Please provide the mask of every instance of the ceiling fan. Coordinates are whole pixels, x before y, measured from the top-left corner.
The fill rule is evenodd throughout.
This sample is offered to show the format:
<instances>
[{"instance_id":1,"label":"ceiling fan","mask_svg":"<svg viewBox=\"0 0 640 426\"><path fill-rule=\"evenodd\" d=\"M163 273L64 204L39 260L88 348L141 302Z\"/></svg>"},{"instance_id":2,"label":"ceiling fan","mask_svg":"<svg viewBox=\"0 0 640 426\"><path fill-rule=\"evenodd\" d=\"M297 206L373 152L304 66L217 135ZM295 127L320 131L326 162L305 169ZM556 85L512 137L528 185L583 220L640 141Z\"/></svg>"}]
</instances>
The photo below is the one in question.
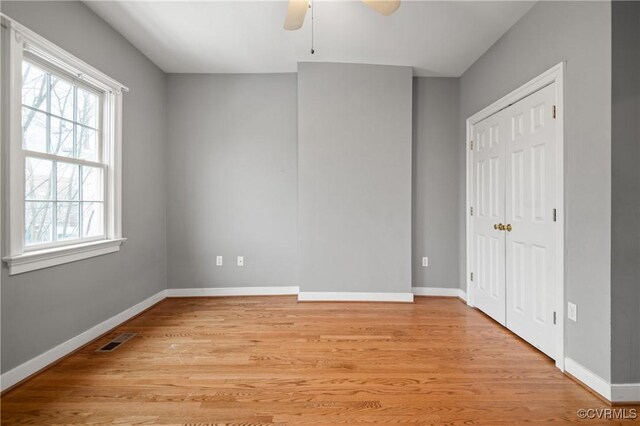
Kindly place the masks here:
<instances>
[{"instance_id":1,"label":"ceiling fan","mask_svg":"<svg viewBox=\"0 0 640 426\"><path fill-rule=\"evenodd\" d=\"M289 0L287 13L284 24L284 29L289 30L298 30L303 24L307 10L309 9L311 0ZM394 13L400 7L400 0L360 0L365 4L383 15L388 16Z\"/></svg>"}]
</instances>

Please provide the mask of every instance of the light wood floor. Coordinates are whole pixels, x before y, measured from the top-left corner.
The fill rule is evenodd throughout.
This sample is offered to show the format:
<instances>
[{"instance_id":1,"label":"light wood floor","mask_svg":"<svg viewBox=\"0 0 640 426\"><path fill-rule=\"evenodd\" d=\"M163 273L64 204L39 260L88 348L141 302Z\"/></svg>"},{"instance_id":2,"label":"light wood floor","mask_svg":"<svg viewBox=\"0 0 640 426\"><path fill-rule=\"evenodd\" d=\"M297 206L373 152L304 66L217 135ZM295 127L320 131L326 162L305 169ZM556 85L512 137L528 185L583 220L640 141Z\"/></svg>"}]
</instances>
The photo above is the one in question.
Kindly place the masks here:
<instances>
[{"instance_id":1,"label":"light wood floor","mask_svg":"<svg viewBox=\"0 0 640 426\"><path fill-rule=\"evenodd\" d=\"M418 297L415 304L383 303L297 303L295 297L250 297L166 299L150 310L1 397L2 424L275 424L304 425L379 424L515 425L525 423L545 423L560 424L580 422L575 412L580 408L603 408L607 405L557 370L552 361L476 310L455 299ZM137 336L110 354L93 352L120 332L137 332ZM591 424L606 424L601 420L592 420Z\"/></svg>"}]
</instances>

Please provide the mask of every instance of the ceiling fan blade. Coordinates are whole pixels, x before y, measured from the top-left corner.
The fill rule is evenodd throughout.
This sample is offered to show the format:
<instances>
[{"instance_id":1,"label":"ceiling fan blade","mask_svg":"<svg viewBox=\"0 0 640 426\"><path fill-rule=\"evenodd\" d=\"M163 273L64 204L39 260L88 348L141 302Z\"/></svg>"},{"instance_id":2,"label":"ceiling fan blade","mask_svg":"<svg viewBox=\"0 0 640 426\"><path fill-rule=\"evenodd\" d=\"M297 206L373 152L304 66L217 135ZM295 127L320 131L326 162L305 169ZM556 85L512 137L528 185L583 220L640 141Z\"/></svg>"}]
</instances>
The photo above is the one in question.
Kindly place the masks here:
<instances>
[{"instance_id":1,"label":"ceiling fan blade","mask_svg":"<svg viewBox=\"0 0 640 426\"><path fill-rule=\"evenodd\" d=\"M289 0L288 8L287 13L284 24L284 30L296 30L300 28L303 24L308 7L309 9L309 4L308 0Z\"/></svg>"},{"instance_id":2,"label":"ceiling fan blade","mask_svg":"<svg viewBox=\"0 0 640 426\"><path fill-rule=\"evenodd\" d=\"M394 13L400 6L400 0L361 0L365 4L383 15L388 16Z\"/></svg>"}]
</instances>

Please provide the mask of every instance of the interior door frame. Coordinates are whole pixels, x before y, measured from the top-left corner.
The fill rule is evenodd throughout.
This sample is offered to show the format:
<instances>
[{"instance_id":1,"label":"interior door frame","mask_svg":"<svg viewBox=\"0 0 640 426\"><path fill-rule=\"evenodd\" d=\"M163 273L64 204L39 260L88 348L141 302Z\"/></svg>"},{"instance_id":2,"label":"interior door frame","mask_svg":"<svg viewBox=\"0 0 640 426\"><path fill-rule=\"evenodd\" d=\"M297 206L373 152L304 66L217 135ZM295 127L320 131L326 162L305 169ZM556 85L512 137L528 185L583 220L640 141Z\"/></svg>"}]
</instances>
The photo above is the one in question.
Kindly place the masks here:
<instances>
[{"instance_id":1,"label":"interior door frame","mask_svg":"<svg viewBox=\"0 0 640 426\"><path fill-rule=\"evenodd\" d=\"M565 255L564 248L565 209L564 200L564 173L565 169L564 156L564 88L565 62L563 61L488 106L470 117L466 121L466 136L465 140L466 162L466 280L467 304L474 308L471 276L473 269L473 239L474 223L471 211L473 204L472 190L474 181L472 170L472 152L471 147L473 136L473 128L475 124L521 100L535 92L551 84L556 83L556 117L557 129L556 152L556 194L557 224L555 232L556 254L556 296L555 300L556 328L555 345L556 349L555 364L563 372L565 368L564 355L564 303L564 290L565 276L564 259Z\"/></svg>"}]
</instances>

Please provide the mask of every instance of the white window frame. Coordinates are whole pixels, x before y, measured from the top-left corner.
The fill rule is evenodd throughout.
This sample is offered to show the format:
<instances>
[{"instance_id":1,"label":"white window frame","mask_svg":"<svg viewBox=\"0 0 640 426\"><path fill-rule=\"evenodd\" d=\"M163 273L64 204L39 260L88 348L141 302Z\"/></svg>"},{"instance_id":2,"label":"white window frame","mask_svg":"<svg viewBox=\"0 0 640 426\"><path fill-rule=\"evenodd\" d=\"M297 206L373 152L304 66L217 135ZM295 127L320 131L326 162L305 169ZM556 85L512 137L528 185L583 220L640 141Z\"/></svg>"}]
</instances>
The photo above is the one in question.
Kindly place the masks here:
<instances>
[{"instance_id":1,"label":"white window frame","mask_svg":"<svg viewBox=\"0 0 640 426\"><path fill-rule=\"evenodd\" d=\"M122 205L121 201L122 183L121 175L122 161L122 95L128 88L3 14L1 23L8 28L9 36L9 84L7 120L9 128L9 139L7 143L8 163L5 169L8 174L7 190L8 214L5 251L6 255L3 259L8 266L10 275L22 273L119 251L121 244L126 240L122 235ZM38 247L26 247L25 242L24 220L25 198L24 188L25 158L29 152L22 148L22 63L25 56L28 61L34 57L44 64L45 71L58 70L75 80L77 85L86 86L100 93L101 105L101 116L102 162L106 165L104 177L105 189L105 235L99 239L81 239ZM84 160L73 160L80 163Z\"/></svg>"}]
</instances>

